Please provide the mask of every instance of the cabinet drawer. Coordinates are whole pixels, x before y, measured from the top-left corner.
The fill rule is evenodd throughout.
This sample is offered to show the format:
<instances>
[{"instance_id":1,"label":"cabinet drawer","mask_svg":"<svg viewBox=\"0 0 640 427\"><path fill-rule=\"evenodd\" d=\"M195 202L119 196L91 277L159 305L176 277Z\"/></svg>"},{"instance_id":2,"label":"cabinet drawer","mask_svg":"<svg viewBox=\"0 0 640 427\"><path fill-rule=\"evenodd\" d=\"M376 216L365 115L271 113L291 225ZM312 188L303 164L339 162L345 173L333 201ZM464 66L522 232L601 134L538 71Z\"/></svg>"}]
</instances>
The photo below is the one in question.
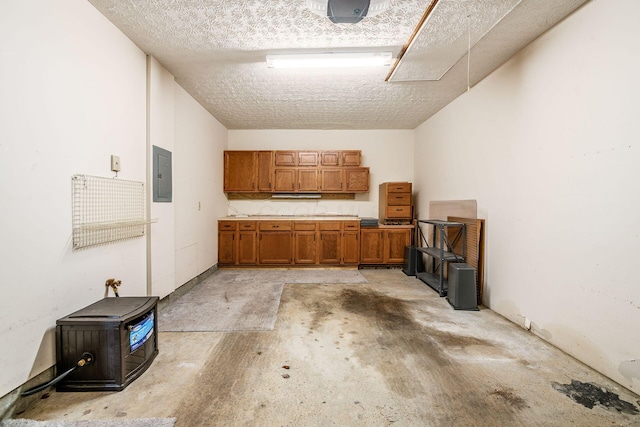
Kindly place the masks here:
<instances>
[{"instance_id":1,"label":"cabinet drawer","mask_svg":"<svg viewBox=\"0 0 640 427\"><path fill-rule=\"evenodd\" d=\"M330 221L332 222L326 221L328 222L321 222L319 223L319 227L320 231L340 231L341 223L340 221Z\"/></svg>"},{"instance_id":2,"label":"cabinet drawer","mask_svg":"<svg viewBox=\"0 0 640 427\"><path fill-rule=\"evenodd\" d=\"M390 183L387 185L387 189L388 193L411 193L411 183L407 182L403 183Z\"/></svg>"},{"instance_id":3,"label":"cabinet drawer","mask_svg":"<svg viewBox=\"0 0 640 427\"><path fill-rule=\"evenodd\" d=\"M354 231L359 230L360 226L360 225L359 221L344 221L343 224L343 230L346 231Z\"/></svg>"},{"instance_id":4,"label":"cabinet drawer","mask_svg":"<svg viewBox=\"0 0 640 427\"><path fill-rule=\"evenodd\" d=\"M292 228L291 222L287 221L264 221L259 223L259 231L290 231Z\"/></svg>"},{"instance_id":5,"label":"cabinet drawer","mask_svg":"<svg viewBox=\"0 0 640 427\"><path fill-rule=\"evenodd\" d=\"M237 227L237 221L219 221L218 223L218 227L219 231L236 231Z\"/></svg>"},{"instance_id":6,"label":"cabinet drawer","mask_svg":"<svg viewBox=\"0 0 640 427\"><path fill-rule=\"evenodd\" d=\"M256 225L255 221L239 221L239 227L238 227L240 231L251 231L256 230Z\"/></svg>"},{"instance_id":7,"label":"cabinet drawer","mask_svg":"<svg viewBox=\"0 0 640 427\"><path fill-rule=\"evenodd\" d=\"M315 231L316 229L316 223L314 222L295 222L294 225L294 230L301 231Z\"/></svg>"},{"instance_id":8,"label":"cabinet drawer","mask_svg":"<svg viewBox=\"0 0 640 427\"><path fill-rule=\"evenodd\" d=\"M411 206L388 206L386 209L386 218L397 218L406 219L404 218L411 219Z\"/></svg>"},{"instance_id":9,"label":"cabinet drawer","mask_svg":"<svg viewBox=\"0 0 640 427\"><path fill-rule=\"evenodd\" d=\"M411 193L390 193L387 197L387 204L391 206L409 206L411 203Z\"/></svg>"}]
</instances>

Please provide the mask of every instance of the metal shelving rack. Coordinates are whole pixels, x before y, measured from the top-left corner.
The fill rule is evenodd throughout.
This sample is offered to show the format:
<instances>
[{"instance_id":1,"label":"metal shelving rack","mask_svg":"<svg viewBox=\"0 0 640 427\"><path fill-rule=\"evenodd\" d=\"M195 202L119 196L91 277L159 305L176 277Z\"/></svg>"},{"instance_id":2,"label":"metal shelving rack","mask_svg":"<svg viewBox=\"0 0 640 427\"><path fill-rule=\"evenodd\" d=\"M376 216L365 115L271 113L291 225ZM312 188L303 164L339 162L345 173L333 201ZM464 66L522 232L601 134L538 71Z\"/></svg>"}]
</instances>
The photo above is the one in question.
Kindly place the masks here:
<instances>
[{"instance_id":1,"label":"metal shelving rack","mask_svg":"<svg viewBox=\"0 0 640 427\"><path fill-rule=\"evenodd\" d=\"M431 257L432 272L416 272L416 277L418 278L438 292L441 297L446 296L448 288L447 281L444 276L445 263L450 262L464 262L466 254L466 227L464 223L439 220L416 220L416 239L417 251ZM424 227L432 226L432 246L430 246L427 237L428 233L425 233L421 227L421 223ZM461 244L461 253L459 254L453 251L459 241ZM450 239L449 229L452 233ZM429 263L424 263L425 267Z\"/></svg>"}]
</instances>

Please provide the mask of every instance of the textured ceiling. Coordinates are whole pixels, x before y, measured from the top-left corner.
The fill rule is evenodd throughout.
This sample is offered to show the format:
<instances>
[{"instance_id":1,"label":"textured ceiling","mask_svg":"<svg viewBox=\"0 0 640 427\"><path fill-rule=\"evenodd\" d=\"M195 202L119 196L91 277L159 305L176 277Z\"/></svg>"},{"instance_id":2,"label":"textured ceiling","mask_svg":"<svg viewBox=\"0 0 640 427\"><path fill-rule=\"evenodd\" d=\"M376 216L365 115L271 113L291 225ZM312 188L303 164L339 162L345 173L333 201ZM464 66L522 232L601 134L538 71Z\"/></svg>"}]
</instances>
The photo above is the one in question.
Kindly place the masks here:
<instances>
[{"instance_id":1,"label":"textured ceiling","mask_svg":"<svg viewBox=\"0 0 640 427\"><path fill-rule=\"evenodd\" d=\"M390 67L312 70L270 69L265 64L265 54L311 52L384 50L393 52L395 59L413 35L432 0L393 0L386 11L355 24L335 24L307 9L303 0L88 0L146 53L153 56L175 76L176 81L228 129L414 129L466 90L468 81L473 85L501 65L519 50L588 0L524 0L472 47L468 75L466 54L439 81L385 81ZM460 23L440 19L426 24L439 27L420 32L416 38L421 50L430 43L427 35L459 31ZM482 3L486 0L438 0L454 4ZM417 50L411 59L419 61L422 53Z\"/></svg>"}]
</instances>

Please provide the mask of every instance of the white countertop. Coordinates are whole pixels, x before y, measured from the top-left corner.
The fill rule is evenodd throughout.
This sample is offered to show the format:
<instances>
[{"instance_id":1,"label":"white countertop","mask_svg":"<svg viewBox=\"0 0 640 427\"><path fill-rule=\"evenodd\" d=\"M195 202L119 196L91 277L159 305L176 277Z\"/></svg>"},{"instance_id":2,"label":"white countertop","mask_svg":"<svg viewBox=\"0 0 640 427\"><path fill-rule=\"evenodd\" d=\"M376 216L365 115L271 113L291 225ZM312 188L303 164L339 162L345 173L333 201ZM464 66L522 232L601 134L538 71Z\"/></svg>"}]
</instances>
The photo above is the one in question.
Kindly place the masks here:
<instances>
[{"instance_id":1,"label":"white countertop","mask_svg":"<svg viewBox=\"0 0 640 427\"><path fill-rule=\"evenodd\" d=\"M323 214L319 214L315 215L264 215L232 216L227 216L219 219L224 220L294 220L298 221L303 220L316 220L314 221L323 220L360 220L359 216L351 215Z\"/></svg>"}]
</instances>

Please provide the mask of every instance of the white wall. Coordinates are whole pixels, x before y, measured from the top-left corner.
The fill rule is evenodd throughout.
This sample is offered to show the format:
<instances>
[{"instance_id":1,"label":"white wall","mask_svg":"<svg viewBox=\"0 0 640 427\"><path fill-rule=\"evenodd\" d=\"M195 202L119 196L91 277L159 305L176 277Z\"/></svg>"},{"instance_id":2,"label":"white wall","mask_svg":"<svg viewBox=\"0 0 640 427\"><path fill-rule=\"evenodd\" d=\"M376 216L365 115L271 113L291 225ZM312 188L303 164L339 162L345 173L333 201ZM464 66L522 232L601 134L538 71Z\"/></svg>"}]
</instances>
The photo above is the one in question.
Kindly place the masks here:
<instances>
[{"instance_id":1,"label":"white wall","mask_svg":"<svg viewBox=\"0 0 640 427\"><path fill-rule=\"evenodd\" d=\"M533 332L634 391L640 393L640 294L634 264L640 256L640 235L636 218L640 217L640 129L638 125L640 90L640 61L635 53L640 45L640 28L635 21L640 14L640 3L635 0L592 1L515 56L510 61L416 130L415 180L420 196L420 212L427 213L429 200L478 199L479 215L487 219L487 267L485 304L521 326L526 317L532 321ZM429 160L430 169L419 167Z\"/></svg>"},{"instance_id":2,"label":"white wall","mask_svg":"<svg viewBox=\"0 0 640 427\"><path fill-rule=\"evenodd\" d=\"M217 241L217 219L227 214L227 201L223 192L223 152L226 148L227 140L227 130L199 104L179 86L175 83L175 150L173 154L174 177L175 231L175 288L180 286L217 263L218 254Z\"/></svg>"},{"instance_id":3,"label":"white wall","mask_svg":"<svg viewBox=\"0 0 640 427\"><path fill-rule=\"evenodd\" d=\"M63 1L13 0L0 2L0 169L2 200L0 204L0 282L3 288L0 303L0 367L0 397L55 363L54 329L56 320L104 297L106 278L114 277L122 280L121 295L146 295L145 239L138 238L98 247L75 251L71 247L71 176L76 173L110 177L110 154L120 155L123 166L119 178L145 182L145 55L86 1Z\"/></svg>"},{"instance_id":4,"label":"white wall","mask_svg":"<svg viewBox=\"0 0 640 427\"><path fill-rule=\"evenodd\" d=\"M357 194L354 200L318 200L314 199L302 200L231 200L229 207L229 214L243 213L248 214L303 214L334 213L374 217L378 217L378 187L380 183L391 181L413 181L413 130L233 130L229 130L229 150L281 150L294 149L303 150L307 149L322 150L362 150L362 166L370 167L370 192L365 194Z\"/></svg>"},{"instance_id":5,"label":"white wall","mask_svg":"<svg viewBox=\"0 0 640 427\"><path fill-rule=\"evenodd\" d=\"M160 63L150 57L147 83L147 56L85 0L13 0L0 2L0 169L2 200L0 207L0 280L3 296L0 300L0 367L0 397L8 393L55 364L55 321L106 296L105 280L113 276L123 282L119 292L121 296L147 295L147 281L152 284L151 294L163 296L214 265L217 259L217 218L227 213L227 203L222 191L222 152L226 147L226 129L180 88ZM147 172L151 144L173 151L173 204L150 204L151 216L160 220L152 226L150 252L143 237L76 251L71 250L71 176L77 173L115 178L110 169L110 155L119 155L123 167L116 178L146 182L150 188ZM149 98L149 130L147 134L147 94ZM151 270L147 274L147 253L151 260Z\"/></svg>"},{"instance_id":6,"label":"white wall","mask_svg":"<svg viewBox=\"0 0 640 427\"><path fill-rule=\"evenodd\" d=\"M175 202L153 202L152 192L153 188L153 145L172 152L172 163L174 148L174 93L175 79L154 57L147 57L148 86L148 110L149 132L148 149L149 161L148 170L149 194L150 218L159 222L151 224L148 236L150 240L148 248L150 261L150 275L151 283L149 294L162 298L175 290L175 213Z\"/></svg>"}]
</instances>

